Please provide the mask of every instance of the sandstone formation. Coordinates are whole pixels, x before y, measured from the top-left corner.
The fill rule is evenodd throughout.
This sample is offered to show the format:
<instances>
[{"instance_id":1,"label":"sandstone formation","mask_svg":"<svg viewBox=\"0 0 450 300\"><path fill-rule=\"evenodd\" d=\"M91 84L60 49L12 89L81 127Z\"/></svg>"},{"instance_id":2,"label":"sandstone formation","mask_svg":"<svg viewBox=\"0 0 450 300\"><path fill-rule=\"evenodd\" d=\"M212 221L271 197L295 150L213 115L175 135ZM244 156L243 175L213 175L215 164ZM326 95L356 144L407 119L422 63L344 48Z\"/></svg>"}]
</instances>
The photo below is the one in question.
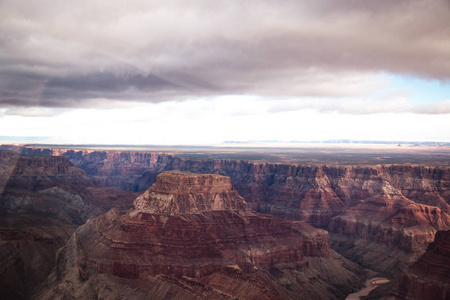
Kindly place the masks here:
<instances>
[{"instance_id":1,"label":"sandstone formation","mask_svg":"<svg viewBox=\"0 0 450 300\"><path fill-rule=\"evenodd\" d=\"M214 173L230 177L234 186L251 208L260 212L273 214L287 219L304 220L318 227L327 228L329 222L332 217L340 214L360 201L381 194L383 189L390 189L392 193L397 193L414 202L438 207L445 212L450 213L450 167L436 167L401 165L339 166L307 165L293 165L262 163L254 163L247 161L225 160L186 159L172 154L158 153L99 151L51 150L59 155L63 155L93 178L107 186L118 187L125 190L144 191L150 187L158 174L163 171L172 170L180 170L201 173Z\"/></svg>"},{"instance_id":2,"label":"sandstone formation","mask_svg":"<svg viewBox=\"0 0 450 300\"><path fill-rule=\"evenodd\" d=\"M364 200L352 207L344 214L333 218L328 228L332 242L333 248L346 257L382 271L397 275L410 264L423 254L428 244L432 242L437 231L450 229L450 216L437 207L414 203L400 195L386 195Z\"/></svg>"},{"instance_id":3,"label":"sandstone formation","mask_svg":"<svg viewBox=\"0 0 450 300\"><path fill-rule=\"evenodd\" d=\"M214 210L235 210L246 211L247 207L244 200L237 192L232 185L229 177L219 175L207 174L197 174L188 172L170 171L159 175L153 186L134 201L134 205L135 209L149 213L164 215L176 215L182 213L193 213Z\"/></svg>"},{"instance_id":4,"label":"sandstone formation","mask_svg":"<svg viewBox=\"0 0 450 300\"><path fill-rule=\"evenodd\" d=\"M439 231L436 235L434 242L429 245L426 253L419 258L415 263L402 273L396 284L386 299L404 299L419 300L450 299L450 231Z\"/></svg>"},{"instance_id":5,"label":"sandstone formation","mask_svg":"<svg viewBox=\"0 0 450 300\"><path fill-rule=\"evenodd\" d=\"M135 191L144 191L152 184L159 173L169 170L182 170L200 173L211 173L229 176L236 189L245 199L249 207L257 212L267 213L286 219L305 221L317 227L330 230L333 247L349 258L382 271L397 274L424 252L427 244L433 240L436 231L448 229L450 209L450 168L418 165L328 165L297 165L262 163L232 160L188 159L173 154L120 151L76 151L72 150L27 148L15 149L24 153L40 155L62 155L81 168L92 178L105 185Z\"/></svg>"},{"instance_id":6,"label":"sandstone formation","mask_svg":"<svg viewBox=\"0 0 450 300\"><path fill-rule=\"evenodd\" d=\"M111 297L133 299L332 299L343 298L356 285L364 281L365 272L330 249L328 233L300 221L289 221L252 212L230 184L230 179L217 175L207 175L179 172L165 172L158 176L153 186L135 201L134 209L126 212L115 209L88 221L75 232L67 244L58 255L56 271L48 279L49 287L44 286L38 295L39 299L73 299L81 297L90 299Z\"/></svg>"},{"instance_id":7,"label":"sandstone formation","mask_svg":"<svg viewBox=\"0 0 450 300\"><path fill-rule=\"evenodd\" d=\"M251 208L264 213L269 213L289 219L304 220L323 228L327 227L331 217L339 214L360 201L379 194L382 188L391 189L393 193L399 193L414 202L438 207L445 212L450 213L450 168L407 165L370 165L346 166L334 165L330 166L318 165L297 165L262 163L253 163L248 161L230 160L188 159L168 153L119 151L97 151L89 150L77 151L66 149L48 149L20 147L16 150L29 155L50 155L65 156L77 167L81 168L92 178L104 185L134 191L144 191L150 187L158 173L169 170L180 170L198 173L214 173L230 177L234 186Z\"/></svg>"}]
</instances>

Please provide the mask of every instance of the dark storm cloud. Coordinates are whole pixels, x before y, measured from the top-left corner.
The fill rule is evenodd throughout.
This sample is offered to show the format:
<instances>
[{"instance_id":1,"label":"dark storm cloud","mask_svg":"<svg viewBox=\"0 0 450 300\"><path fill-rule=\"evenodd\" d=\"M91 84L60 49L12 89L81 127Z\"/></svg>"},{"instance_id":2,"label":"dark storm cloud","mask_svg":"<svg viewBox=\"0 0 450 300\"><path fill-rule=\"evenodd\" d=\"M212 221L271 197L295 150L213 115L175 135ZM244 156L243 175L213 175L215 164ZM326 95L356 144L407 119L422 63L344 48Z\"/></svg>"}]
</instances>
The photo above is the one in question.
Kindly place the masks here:
<instances>
[{"instance_id":1,"label":"dark storm cloud","mask_svg":"<svg viewBox=\"0 0 450 300\"><path fill-rule=\"evenodd\" d=\"M78 99L113 98L126 98L133 95L139 99L145 95L166 91L181 90L183 88L154 75L141 76L143 75L121 75L109 73L91 73L86 75L74 76L70 76L51 78L46 85L42 93L42 99L47 99L51 101L55 101L66 98L68 95L73 98Z\"/></svg>"},{"instance_id":2,"label":"dark storm cloud","mask_svg":"<svg viewBox=\"0 0 450 300\"><path fill-rule=\"evenodd\" d=\"M286 1L231 1L213 3L205 0L186 1L79 1L69 4L62 1L46 0L37 2L5 0L0 3L0 105L62 107L89 106L93 99L108 99L156 102L209 95L244 94L277 97L291 97L314 96L341 97L362 95L378 83L369 81L376 72L406 74L446 81L450 80L450 9L448 0L410 0L390 1L386 0Z\"/></svg>"},{"instance_id":3,"label":"dark storm cloud","mask_svg":"<svg viewBox=\"0 0 450 300\"><path fill-rule=\"evenodd\" d=\"M192 94L201 95L210 93L214 90L212 86L191 77L187 78L180 75L173 75L177 83L169 81L155 75L96 73L47 77L40 77L25 75L10 75L0 74L1 89L0 94L0 102L3 106L10 107L14 106L31 107L37 106L48 107L66 107L89 106L98 99L124 100L158 102L167 100L168 98L175 99Z\"/></svg>"}]
</instances>

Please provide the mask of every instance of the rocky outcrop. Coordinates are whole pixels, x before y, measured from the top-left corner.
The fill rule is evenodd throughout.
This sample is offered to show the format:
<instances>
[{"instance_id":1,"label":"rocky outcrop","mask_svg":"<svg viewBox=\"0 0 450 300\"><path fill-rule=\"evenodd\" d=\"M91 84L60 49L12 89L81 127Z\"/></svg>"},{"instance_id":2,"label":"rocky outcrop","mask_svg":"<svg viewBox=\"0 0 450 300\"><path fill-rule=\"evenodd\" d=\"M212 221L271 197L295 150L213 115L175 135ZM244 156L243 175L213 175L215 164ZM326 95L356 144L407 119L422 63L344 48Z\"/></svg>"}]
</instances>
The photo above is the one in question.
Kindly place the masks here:
<instances>
[{"instance_id":1,"label":"rocky outcrop","mask_svg":"<svg viewBox=\"0 0 450 300\"><path fill-rule=\"evenodd\" d=\"M77 167L83 170L92 178L99 182L102 186L115 187L125 190L138 191L145 191L151 184L151 183L144 187L138 183L142 174L146 172L151 172L150 179L153 182L157 174L165 170L168 163L175 159L174 154L150 152L109 151L81 150L77 151L69 149L53 149L39 148L13 147L9 145L2 145L0 148L9 148L23 155L44 156L63 156L67 158Z\"/></svg>"},{"instance_id":2,"label":"rocky outcrop","mask_svg":"<svg viewBox=\"0 0 450 300\"><path fill-rule=\"evenodd\" d=\"M450 231L439 231L436 235L434 242L429 245L425 254L421 256L418 260L402 273L396 284L389 294L386 299L418 299L422 300L433 299L450 299Z\"/></svg>"},{"instance_id":3,"label":"rocky outcrop","mask_svg":"<svg viewBox=\"0 0 450 300\"><path fill-rule=\"evenodd\" d=\"M243 212L247 210L246 202L237 192L232 185L230 177L212 174L197 174L188 172L170 171L159 175L153 186L140 196L134 202L134 208L149 213L164 215L174 215L182 213L193 213L214 210L239 210Z\"/></svg>"},{"instance_id":4,"label":"rocky outcrop","mask_svg":"<svg viewBox=\"0 0 450 300\"><path fill-rule=\"evenodd\" d=\"M259 212L268 213L288 219L297 220L304 220L318 227L326 228L331 218L342 213L360 201L381 194L383 188L401 195L414 202L438 207L445 212L450 213L450 169L446 167L435 167L400 165L342 166L308 166L260 163L254 163L247 161L223 160L185 159L171 154L130 152L113 152L108 151L87 153L77 152L67 152L63 154L77 165L81 167L91 176L107 185L127 189L144 191L149 187L160 172L170 170L181 170L199 173L214 173L230 177L234 186L251 208ZM88 161L90 168L84 167Z\"/></svg>"},{"instance_id":5,"label":"rocky outcrop","mask_svg":"<svg viewBox=\"0 0 450 300\"><path fill-rule=\"evenodd\" d=\"M55 149L41 149L21 148L17 151L47 155L62 155L81 168L91 177L109 186L119 187L126 190L144 191L151 185L160 172L170 170L180 170L229 176L234 187L244 198L251 209L291 220L303 220L316 227L330 230L333 247L349 257L369 266L378 267L389 273L398 273L424 252L427 244L433 240L436 230L446 230L450 211L450 167L443 167L416 165L305 165L262 163L236 160L188 159L173 154L118 151L79 151Z\"/></svg>"},{"instance_id":6,"label":"rocky outcrop","mask_svg":"<svg viewBox=\"0 0 450 300\"><path fill-rule=\"evenodd\" d=\"M96 196L103 189L85 175L84 171L75 167L65 157L24 156L8 151L0 151L0 299L29 299L33 289L45 279L54 267L57 250L64 245L77 227L85 222L88 218L99 214L113 205L112 201L107 202ZM132 205L133 199L128 198L128 207ZM120 194L129 194L129 192L120 191ZM104 206L98 206L101 201ZM127 198L123 197L122 202Z\"/></svg>"},{"instance_id":7,"label":"rocky outcrop","mask_svg":"<svg viewBox=\"0 0 450 300\"><path fill-rule=\"evenodd\" d=\"M205 175L181 172L167 172L159 175L154 184L143 196L136 199L134 210L125 212L114 209L88 222L77 230L59 254L56 271L48 280L53 283L49 291L43 290L38 297L42 299L51 299L63 294L66 299L82 297L90 299L107 297L114 285L114 293L128 299L235 299L294 299L303 298L328 299L341 298L363 279L364 275L360 268L346 260L330 249L328 233L300 221L288 221L269 215L263 215L249 210L242 199L231 186L229 178L216 175ZM192 199L199 200L195 204Z\"/></svg>"},{"instance_id":8,"label":"rocky outcrop","mask_svg":"<svg viewBox=\"0 0 450 300\"><path fill-rule=\"evenodd\" d=\"M65 157L24 156L8 151L0 151L0 181L1 185L0 204L1 211L0 216L5 216L17 214L44 214L48 216L54 216L58 218L69 218L73 223L82 224L89 217L94 215L100 213L88 200L89 196L84 188L97 185L81 169L74 167Z\"/></svg>"},{"instance_id":9,"label":"rocky outcrop","mask_svg":"<svg viewBox=\"0 0 450 300\"><path fill-rule=\"evenodd\" d=\"M96 184L86 175L84 171L76 167L65 157L30 156L20 155L11 151L0 151L0 189L2 190L9 186L18 189L25 189L34 191L52 187L56 185L68 184L82 186L92 186Z\"/></svg>"},{"instance_id":10,"label":"rocky outcrop","mask_svg":"<svg viewBox=\"0 0 450 300\"><path fill-rule=\"evenodd\" d=\"M382 271L397 275L420 256L425 250L428 244L432 242L437 231L450 229L450 216L437 207L414 203L401 196L390 196L365 200L349 209L345 214L333 218L330 223L329 230L333 248L348 258L355 260L363 264Z\"/></svg>"},{"instance_id":11,"label":"rocky outcrop","mask_svg":"<svg viewBox=\"0 0 450 300\"><path fill-rule=\"evenodd\" d=\"M450 213L450 167L432 167L420 165L345 165L304 165L261 163L238 160L186 159L171 153L119 151L95 151L89 150L77 151L66 149L46 149L21 147L15 150L31 155L61 155L66 157L76 166L84 170L88 175L104 185L134 191L144 191L150 187L159 173L168 170L179 170L200 173L214 173L230 177L234 186L251 208L259 212L268 213L292 220L304 220L317 227L326 228L331 218L342 213L360 201L381 194L383 189L389 189L391 193L400 194L414 202L438 207L445 212Z\"/></svg>"}]
</instances>

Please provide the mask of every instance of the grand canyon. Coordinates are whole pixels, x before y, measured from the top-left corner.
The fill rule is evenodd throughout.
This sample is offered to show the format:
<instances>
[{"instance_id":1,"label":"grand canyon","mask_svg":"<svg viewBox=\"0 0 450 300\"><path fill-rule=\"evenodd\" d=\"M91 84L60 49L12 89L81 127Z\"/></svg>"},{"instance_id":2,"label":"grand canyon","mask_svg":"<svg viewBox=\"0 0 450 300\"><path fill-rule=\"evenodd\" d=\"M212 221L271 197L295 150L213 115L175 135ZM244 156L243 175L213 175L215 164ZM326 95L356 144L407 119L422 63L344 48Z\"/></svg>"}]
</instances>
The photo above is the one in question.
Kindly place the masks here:
<instances>
[{"instance_id":1,"label":"grand canyon","mask_svg":"<svg viewBox=\"0 0 450 300\"><path fill-rule=\"evenodd\" d=\"M262 150L256 158L253 152L194 154L175 149L159 151L124 149L80 149L68 147L47 147L2 145L0 153L1 212L0 281L2 299L342 299L363 287L367 279L380 276L390 281L371 291L366 299L450 299L450 168L446 151L439 152L437 156L392 155L387 159L370 153L335 157L305 154L301 159L285 153L270 157Z\"/></svg>"},{"instance_id":2,"label":"grand canyon","mask_svg":"<svg viewBox=\"0 0 450 300\"><path fill-rule=\"evenodd\" d=\"M69 1L53 0L28 1L4 0L0 2L0 299L104 300L109 299L197 300L236 299L321 299L450 300L450 0L341 0L327 1L293 0L283 1L261 0L232 1L138 0L127 1L89 0Z\"/></svg>"}]
</instances>

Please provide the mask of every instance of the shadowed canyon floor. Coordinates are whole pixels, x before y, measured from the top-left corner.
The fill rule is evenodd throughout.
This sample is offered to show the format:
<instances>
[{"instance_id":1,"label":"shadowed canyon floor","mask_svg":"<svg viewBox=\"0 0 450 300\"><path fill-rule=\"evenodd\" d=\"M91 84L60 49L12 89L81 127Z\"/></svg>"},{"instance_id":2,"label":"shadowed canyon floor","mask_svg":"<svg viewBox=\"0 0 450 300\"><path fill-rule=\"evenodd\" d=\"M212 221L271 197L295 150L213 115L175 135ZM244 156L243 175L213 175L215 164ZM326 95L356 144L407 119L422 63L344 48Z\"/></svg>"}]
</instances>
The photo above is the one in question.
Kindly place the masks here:
<instances>
[{"instance_id":1,"label":"shadowed canyon floor","mask_svg":"<svg viewBox=\"0 0 450 300\"><path fill-rule=\"evenodd\" d=\"M6 217L25 212L43 212L55 218L56 212L61 212L56 219L64 219L72 228L61 240L65 241L70 233L89 216L97 215L114 207L120 209L113 214L115 218L106 217L99 226L116 222L125 224L129 214L121 210L130 209L135 198L141 199L135 204L142 215L164 215L165 211L179 210L174 216L169 214L165 218L177 218L178 214L204 214L203 219L188 220L194 222L207 221L221 217L190 211L197 208L192 203L201 203L201 210L211 209L216 213L218 209L230 209L229 194L216 198L216 202L203 198L169 197L164 184L147 190L155 181L157 175L164 171L177 170L229 176L237 194L242 195L251 210L293 220L300 220L328 231L331 239L331 247L351 260L397 277L424 253L438 231L450 229L449 213L450 179L448 152L442 147L429 148L419 156L415 165L412 153L400 157L390 154L403 164L379 164L374 159L380 152L369 153L367 160L362 162L363 152L339 164L339 156L344 158L345 150L330 158L335 161L328 164L311 164L319 156L305 157L301 151L296 154L309 164L300 164L282 163L271 163L261 159L257 161L203 158L201 153L196 156L182 151L181 155L173 153L118 151L50 149L11 147L22 153L44 156L54 155L66 157L83 175L73 172L75 185L65 182L60 175L51 177L56 183L48 184L43 176L16 175L3 181L11 183L2 195L2 203L8 212ZM141 278L131 279L96 272L84 287L89 290L94 281L105 290L112 289L108 280L115 280L126 290L149 285L147 279L140 283ZM153 206L142 199L157 199L151 195L157 195L167 206ZM308 267L301 272L322 268L307 256ZM286 298L278 290L280 286L290 286L277 283L270 293ZM248 272L243 266L234 267L223 272ZM12 169L3 164L4 174L10 174ZM63 202L52 211L48 208L57 204L56 198ZM436 154L434 162L432 157L425 158L430 151ZM59 168L70 173L68 166ZM226 276L217 271L214 276ZM177 282L178 287L188 284ZM280 278L287 278L285 271ZM164 274L166 279L173 275ZM87 178L90 182L81 183ZM220 203L229 203L222 207ZM106 275L109 279L102 281Z\"/></svg>"}]
</instances>

